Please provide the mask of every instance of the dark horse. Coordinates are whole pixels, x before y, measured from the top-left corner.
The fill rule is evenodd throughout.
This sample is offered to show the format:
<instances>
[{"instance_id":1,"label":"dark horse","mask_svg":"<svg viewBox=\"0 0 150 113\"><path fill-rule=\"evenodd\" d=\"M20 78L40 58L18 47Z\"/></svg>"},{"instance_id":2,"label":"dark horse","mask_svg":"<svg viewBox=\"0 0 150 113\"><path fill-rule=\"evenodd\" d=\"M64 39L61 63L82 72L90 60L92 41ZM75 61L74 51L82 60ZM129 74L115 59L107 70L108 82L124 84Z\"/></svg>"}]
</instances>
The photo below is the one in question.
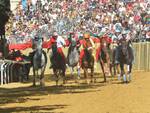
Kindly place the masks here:
<instances>
[{"instance_id":1,"label":"dark horse","mask_svg":"<svg viewBox=\"0 0 150 113\"><path fill-rule=\"evenodd\" d=\"M33 67L33 78L34 76L33 81L33 86L37 85L36 84L36 76L40 78L40 85L42 86L46 85L44 83L44 74L47 62L47 58L46 53L42 48L42 39L37 39L39 40L33 40L33 44L35 51L33 52L29 55L31 59L31 63ZM40 69L40 74L38 73L39 71Z\"/></svg>"},{"instance_id":2,"label":"dark horse","mask_svg":"<svg viewBox=\"0 0 150 113\"><path fill-rule=\"evenodd\" d=\"M118 53L118 45L117 44L113 44L112 49L112 56L111 54L112 59L111 66L110 65L110 70L111 74L115 76L117 73L118 75L119 76L120 76L119 63L115 62L116 56L117 51Z\"/></svg>"},{"instance_id":3,"label":"dark horse","mask_svg":"<svg viewBox=\"0 0 150 113\"><path fill-rule=\"evenodd\" d=\"M90 46L89 49L84 49L84 55L82 59L82 62L81 67L83 68L84 72L84 76L86 80L87 83L88 69L92 70L91 71L91 82L90 80L91 84L93 82L94 70L94 56L92 54L93 50L91 48L90 50Z\"/></svg>"},{"instance_id":4,"label":"dark horse","mask_svg":"<svg viewBox=\"0 0 150 113\"><path fill-rule=\"evenodd\" d=\"M52 45L52 56L51 54L50 59L52 66L53 72L56 77L56 85L58 85L59 77L62 76L63 78L63 85L65 82L65 78L66 66L66 62L61 54L58 52L56 43Z\"/></svg>"},{"instance_id":5,"label":"dark horse","mask_svg":"<svg viewBox=\"0 0 150 113\"><path fill-rule=\"evenodd\" d=\"M121 76L123 76L123 82L130 82L131 81L131 77L132 65L134 58L133 49L129 46L128 42L124 41L122 41L120 46L119 44L117 51L118 51L117 53L117 57L116 61L117 59L120 65L121 72ZM127 66L127 74L125 71L124 67L125 63Z\"/></svg>"},{"instance_id":6,"label":"dark horse","mask_svg":"<svg viewBox=\"0 0 150 113\"><path fill-rule=\"evenodd\" d=\"M67 62L69 66L70 68L71 66L71 75L73 75L74 70L75 66L77 68L78 78L79 80L80 76L80 72L79 61L79 55L80 57L79 53L79 49L78 51L79 46L77 46L77 44L75 40L74 41L72 40L68 50L67 61L69 62Z\"/></svg>"}]
</instances>

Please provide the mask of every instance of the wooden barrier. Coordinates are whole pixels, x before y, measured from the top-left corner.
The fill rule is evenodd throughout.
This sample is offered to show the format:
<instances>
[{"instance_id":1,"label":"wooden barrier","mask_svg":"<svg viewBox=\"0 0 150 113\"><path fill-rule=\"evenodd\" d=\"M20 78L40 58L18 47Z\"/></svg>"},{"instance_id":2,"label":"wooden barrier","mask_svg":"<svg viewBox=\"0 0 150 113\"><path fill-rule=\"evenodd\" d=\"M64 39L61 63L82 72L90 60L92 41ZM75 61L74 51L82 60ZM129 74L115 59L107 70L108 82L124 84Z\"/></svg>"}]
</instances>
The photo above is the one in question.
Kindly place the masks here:
<instances>
[{"instance_id":1,"label":"wooden barrier","mask_svg":"<svg viewBox=\"0 0 150 113\"><path fill-rule=\"evenodd\" d=\"M135 55L134 68L134 70L145 71L150 71L150 42L143 42L139 43L134 43L133 46L134 51Z\"/></svg>"}]
</instances>

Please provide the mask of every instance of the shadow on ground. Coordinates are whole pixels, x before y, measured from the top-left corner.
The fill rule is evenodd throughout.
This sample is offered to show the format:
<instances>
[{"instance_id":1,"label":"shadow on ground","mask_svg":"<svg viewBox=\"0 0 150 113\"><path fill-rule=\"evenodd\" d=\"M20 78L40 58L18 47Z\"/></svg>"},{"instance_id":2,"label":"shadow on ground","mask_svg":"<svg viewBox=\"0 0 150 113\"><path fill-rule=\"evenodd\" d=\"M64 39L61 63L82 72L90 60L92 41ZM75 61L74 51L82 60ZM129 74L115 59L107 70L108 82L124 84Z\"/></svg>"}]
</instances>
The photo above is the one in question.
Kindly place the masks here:
<instances>
[{"instance_id":1,"label":"shadow on ground","mask_svg":"<svg viewBox=\"0 0 150 113\"><path fill-rule=\"evenodd\" d=\"M5 108L0 109L0 113L6 113L19 112L19 113L24 112L24 113L28 112L29 113L34 113L32 112L36 113L40 112L41 113L47 113L45 112L50 113L57 113L53 111L57 109L62 109L68 106L66 105L48 105L46 106L40 106L26 107L19 107Z\"/></svg>"},{"instance_id":2,"label":"shadow on ground","mask_svg":"<svg viewBox=\"0 0 150 113\"><path fill-rule=\"evenodd\" d=\"M91 85L85 84L76 85L62 86L46 86L42 88L37 86L38 87L27 87L11 88L0 88L0 106L5 105L3 104L16 103L25 103L25 102L30 100L35 101L40 100L40 98L37 98L31 99L28 97L33 96L31 97L36 96L40 96L52 94L67 94L71 93L73 94L78 93L82 93L93 92L97 91L96 87L101 87L105 85L104 83L99 83L95 84L89 84Z\"/></svg>"},{"instance_id":3,"label":"shadow on ground","mask_svg":"<svg viewBox=\"0 0 150 113\"><path fill-rule=\"evenodd\" d=\"M101 81L96 83L90 84L82 84L84 83L76 84L72 84L68 83L67 85L62 86L58 86L52 85L46 86L42 88L38 86L36 87L27 86L15 88L0 88L0 106L2 106L13 103L24 103L30 101L40 101L42 98L42 96L51 95L51 94L55 95L59 94L76 94L92 92L101 91L100 88L108 84ZM15 110L19 112L19 110L21 111L32 110L36 110L38 111L40 109L55 109L56 107L60 108L65 106L61 105L63 106L55 105L57 106L36 106L32 107L14 108L9 108L6 110L11 111L15 111ZM5 109L0 109L0 112L4 113L5 111ZM67 77L67 80L71 80L72 79L71 77ZM52 80L47 80L47 78L46 77L46 82L50 82ZM100 76L99 79L102 79ZM34 97L35 98L30 98L30 97ZM48 77L49 79L49 76L45 76ZM30 82L29 82L30 84L32 83Z\"/></svg>"}]
</instances>

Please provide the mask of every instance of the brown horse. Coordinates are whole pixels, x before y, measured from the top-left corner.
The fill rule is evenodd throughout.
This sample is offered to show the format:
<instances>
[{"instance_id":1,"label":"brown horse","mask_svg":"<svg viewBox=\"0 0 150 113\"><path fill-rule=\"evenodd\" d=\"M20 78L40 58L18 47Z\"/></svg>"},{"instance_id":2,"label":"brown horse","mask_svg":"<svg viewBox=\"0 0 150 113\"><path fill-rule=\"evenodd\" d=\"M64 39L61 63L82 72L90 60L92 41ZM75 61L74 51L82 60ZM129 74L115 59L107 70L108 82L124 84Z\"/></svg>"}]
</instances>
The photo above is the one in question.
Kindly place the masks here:
<instances>
[{"instance_id":1,"label":"brown horse","mask_svg":"<svg viewBox=\"0 0 150 113\"><path fill-rule=\"evenodd\" d=\"M106 74L111 74L112 76L111 69L111 57L112 51L109 46L109 45L103 37L101 40L101 44L99 48L98 49L100 50L96 51L99 53L97 53L98 55L98 59L100 63L102 71L104 78L104 82L106 82Z\"/></svg>"},{"instance_id":2,"label":"brown horse","mask_svg":"<svg viewBox=\"0 0 150 113\"><path fill-rule=\"evenodd\" d=\"M50 60L51 62L54 75L56 78L56 85L58 85L59 78L62 77L63 79L63 84L65 84L66 79L65 78L66 66L66 62L61 54L57 51L57 47L56 43L52 45L52 55L50 56Z\"/></svg>"},{"instance_id":3,"label":"brown horse","mask_svg":"<svg viewBox=\"0 0 150 113\"><path fill-rule=\"evenodd\" d=\"M83 68L84 72L84 76L86 80L87 83L88 69L92 70L91 71L91 82L90 80L91 84L93 82L94 70L94 56L92 55L93 51L92 47L91 49L91 44L87 42L87 49L84 49L84 55L82 59L82 62L81 67Z\"/></svg>"},{"instance_id":4,"label":"brown horse","mask_svg":"<svg viewBox=\"0 0 150 113\"><path fill-rule=\"evenodd\" d=\"M115 62L116 56L117 51L118 53L118 45L114 44L113 43L112 50L112 54L111 58L112 56L112 60L110 68L111 74L115 76L116 75L120 76L119 63Z\"/></svg>"}]
</instances>

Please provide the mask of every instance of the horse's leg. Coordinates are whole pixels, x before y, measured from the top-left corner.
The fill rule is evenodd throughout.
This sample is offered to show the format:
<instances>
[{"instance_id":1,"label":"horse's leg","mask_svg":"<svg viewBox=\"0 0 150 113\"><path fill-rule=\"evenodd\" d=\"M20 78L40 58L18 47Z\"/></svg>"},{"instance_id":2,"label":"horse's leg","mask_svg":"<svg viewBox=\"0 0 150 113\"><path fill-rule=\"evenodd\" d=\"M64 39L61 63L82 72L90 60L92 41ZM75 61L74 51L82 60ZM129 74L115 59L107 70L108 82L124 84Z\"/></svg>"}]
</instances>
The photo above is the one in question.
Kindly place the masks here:
<instances>
[{"instance_id":1,"label":"horse's leg","mask_svg":"<svg viewBox=\"0 0 150 113\"><path fill-rule=\"evenodd\" d=\"M58 70L54 69L53 70L54 75L56 78L55 82L56 80L56 87L58 85L59 75L58 77L57 71Z\"/></svg>"},{"instance_id":2,"label":"horse's leg","mask_svg":"<svg viewBox=\"0 0 150 113\"><path fill-rule=\"evenodd\" d=\"M131 76L132 64L128 64L130 65L127 65L127 74L128 82L132 81L131 80Z\"/></svg>"},{"instance_id":3,"label":"horse's leg","mask_svg":"<svg viewBox=\"0 0 150 113\"><path fill-rule=\"evenodd\" d=\"M94 70L94 67L92 67L91 70L91 81L89 82L93 83ZM95 81L96 81L96 80L95 79Z\"/></svg>"},{"instance_id":4,"label":"horse's leg","mask_svg":"<svg viewBox=\"0 0 150 113\"><path fill-rule=\"evenodd\" d=\"M87 75L88 71L87 73L88 70L84 67L83 71L84 69L84 73L85 83L87 83Z\"/></svg>"},{"instance_id":5,"label":"horse's leg","mask_svg":"<svg viewBox=\"0 0 150 113\"><path fill-rule=\"evenodd\" d=\"M33 86L36 86L36 82L35 84L36 81L35 80L36 72L36 71L33 67Z\"/></svg>"},{"instance_id":6,"label":"horse's leg","mask_svg":"<svg viewBox=\"0 0 150 113\"><path fill-rule=\"evenodd\" d=\"M77 72L77 75L75 79L75 82L78 83L78 81L80 78L80 68L77 64L76 68Z\"/></svg>"},{"instance_id":7,"label":"horse's leg","mask_svg":"<svg viewBox=\"0 0 150 113\"><path fill-rule=\"evenodd\" d=\"M103 64L101 60L100 59L100 63L102 71L104 78L104 82L106 82L106 77L104 69L104 64L103 66L104 62Z\"/></svg>"},{"instance_id":8,"label":"horse's leg","mask_svg":"<svg viewBox=\"0 0 150 113\"><path fill-rule=\"evenodd\" d=\"M75 82L77 82L76 78L77 80L77 78L74 74L74 67L71 67L71 75L74 80L75 78Z\"/></svg>"},{"instance_id":9,"label":"horse's leg","mask_svg":"<svg viewBox=\"0 0 150 113\"><path fill-rule=\"evenodd\" d=\"M74 71L73 67L70 67L71 75L72 78L73 76Z\"/></svg>"},{"instance_id":10,"label":"horse's leg","mask_svg":"<svg viewBox=\"0 0 150 113\"><path fill-rule=\"evenodd\" d=\"M127 80L124 69L124 64L122 62L120 65L121 72L121 76L123 76L123 82L126 82Z\"/></svg>"},{"instance_id":11,"label":"horse's leg","mask_svg":"<svg viewBox=\"0 0 150 113\"><path fill-rule=\"evenodd\" d=\"M77 65L77 71L78 79L80 79L80 67L81 66Z\"/></svg>"},{"instance_id":12,"label":"horse's leg","mask_svg":"<svg viewBox=\"0 0 150 113\"><path fill-rule=\"evenodd\" d=\"M121 64L115 64L115 70L118 77L118 80L122 79L121 78L121 74L119 69L119 65Z\"/></svg>"},{"instance_id":13,"label":"horse's leg","mask_svg":"<svg viewBox=\"0 0 150 113\"><path fill-rule=\"evenodd\" d=\"M112 73L111 68L110 57L109 59L108 54L106 60L107 58L107 68L108 72L107 72L109 76L112 75L111 71Z\"/></svg>"},{"instance_id":14,"label":"horse's leg","mask_svg":"<svg viewBox=\"0 0 150 113\"><path fill-rule=\"evenodd\" d=\"M40 80L40 86L45 86L44 79L45 66L41 69Z\"/></svg>"},{"instance_id":15,"label":"horse's leg","mask_svg":"<svg viewBox=\"0 0 150 113\"><path fill-rule=\"evenodd\" d=\"M117 72L116 73L117 67L117 65L115 64L113 64L113 68L112 66L114 73L115 76Z\"/></svg>"},{"instance_id":16,"label":"horse's leg","mask_svg":"<svg viewBox=\"0 0 150 113\"><path fill-rule=\"evenodd\" d=\"M63 84L67 83L66 82L65 73L66 69L64 69L62 70L63 80Z\"/></svg>"},{"instance_id":17,"label":"horse's leg","mask_svg":"<svg viewBox=\"0 0 150 113\"><path fill-rule=\"evenodd\" d=\"M111 63L110 62L109 69L111 76L113 76L112 67L113 69L113 64Z\"/></svg>"}]
</instances>

